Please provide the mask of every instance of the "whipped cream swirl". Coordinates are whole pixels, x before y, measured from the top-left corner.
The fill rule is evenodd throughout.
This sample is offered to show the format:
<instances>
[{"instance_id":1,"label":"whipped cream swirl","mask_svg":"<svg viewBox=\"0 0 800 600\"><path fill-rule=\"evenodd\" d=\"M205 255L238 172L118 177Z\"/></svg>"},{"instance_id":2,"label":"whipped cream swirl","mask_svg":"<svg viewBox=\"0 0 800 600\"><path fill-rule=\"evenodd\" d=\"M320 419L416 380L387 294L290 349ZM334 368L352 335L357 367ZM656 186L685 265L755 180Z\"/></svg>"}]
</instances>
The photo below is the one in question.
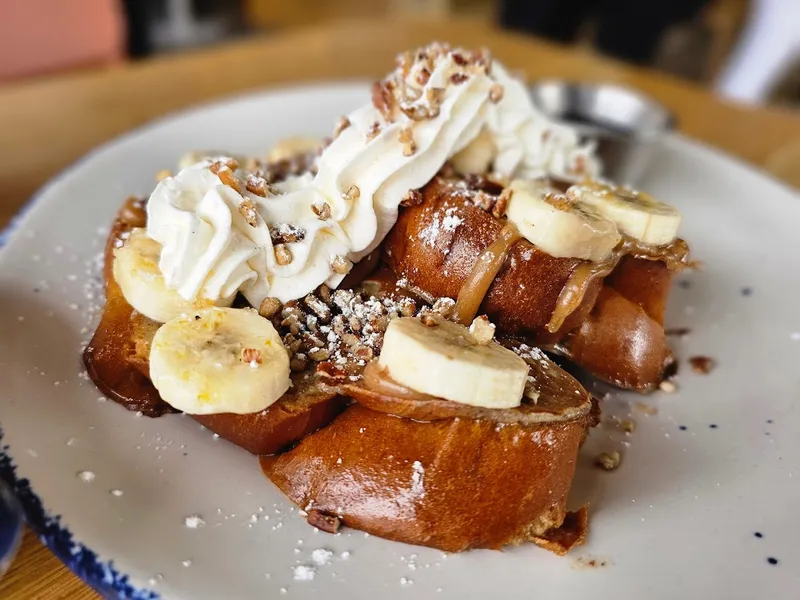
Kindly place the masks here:
<instances>
[{"instance_id":1,"label":"whipped cream swirl","mask_svg":"<svg viewBox=\"0 0 800 600\"><path fill-rule=\"evenodd\" d=\"M377 247L397 220L398 207L409 191L421 188L431 180L445 163L484 132L490 134L496 150L493 162L495 174L509 178L534 178L549 174L568 179L597 174L599 167L590 146L580 146L576 132L551 122L535 110L522 83L510 77L503 67L483 54L434 45L399 57L396 72L374 86L372 102L353 111L343 120L332 143L318 157L316 175L307 174L270 187L255 173L247 173L236 164L218 169L223 159L202 161L159 183L148 204L148 234L163 245L159 266L167 284L189 301L197 298L218 299L240 291L255 308L267 297L275 297L284 302L305 296L323 283L336 288L352 265Z\"/></svg>"}]
</instances>

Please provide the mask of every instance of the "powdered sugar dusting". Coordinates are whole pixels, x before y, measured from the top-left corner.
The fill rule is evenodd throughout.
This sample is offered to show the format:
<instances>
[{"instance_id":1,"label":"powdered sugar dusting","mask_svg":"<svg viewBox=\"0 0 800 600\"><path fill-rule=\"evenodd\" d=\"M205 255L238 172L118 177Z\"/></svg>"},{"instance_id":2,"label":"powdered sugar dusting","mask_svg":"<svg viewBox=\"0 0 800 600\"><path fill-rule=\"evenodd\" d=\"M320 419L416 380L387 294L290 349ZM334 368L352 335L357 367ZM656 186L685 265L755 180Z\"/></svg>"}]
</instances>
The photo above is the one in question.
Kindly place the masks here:
<instances>
[{"instance_id":1,"label":"powdered sugar dusting","mask_svg":"<svg viewBox=\"0 0 800 600\"><path fill-rule=\"evenodd\" d=\"M425 469L419 461L414 461L412 468L412 480L411 494L416 498L421 498L425 497L424 482Z\"/></svg>"}]
</instances>

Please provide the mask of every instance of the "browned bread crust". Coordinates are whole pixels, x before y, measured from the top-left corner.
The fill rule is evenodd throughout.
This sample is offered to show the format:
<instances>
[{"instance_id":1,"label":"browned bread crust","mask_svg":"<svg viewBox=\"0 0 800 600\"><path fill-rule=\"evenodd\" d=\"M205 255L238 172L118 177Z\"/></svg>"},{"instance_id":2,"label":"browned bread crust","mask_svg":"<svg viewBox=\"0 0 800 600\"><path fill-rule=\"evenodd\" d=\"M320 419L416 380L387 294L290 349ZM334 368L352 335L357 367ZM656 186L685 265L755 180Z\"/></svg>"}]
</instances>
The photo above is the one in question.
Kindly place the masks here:
<instances>
[{"instance_id":1,"label":"browned bread crust","mask_svg":"<svg viewBox=\"0 0 800 600\"><path fill-rule=\"evenodd\" d=\"M500 548L529 541L536 543L562 525L567 514L566 501L574 474L578 449L589 425L588 416L555 423L499 425L490 419L450 418L424 422L401 418L354 404L331 423L283 454L260 459L265 474L299 507L338 516L344 525L392 540L455 552L476 548ZM582 543L584 532L572 537L572 543Z\"/></svg>"},{"instance_id":2,"label":"browned bread crust","mask_svg":"<svg viewBox=\"0 0 800 600\"><path fill-rule=\"evenodd\" d=\"M571 273L583 261L551 257L523 239L512 246L504 265L488 291L481 308L505 335L521 335L533 344L556 348L594 376L624 388L646 391L655 388L662 380L667 366L672 359L663 328L664 311L674 272L663 261L624 256L609 276L590 285L582 303L553 335L546 328L559 296ZM462 180L438 177L423 189L423 203L402 210L396 226L388 235L384 248L385 261L398 276L430 294L456 297L480 255L499 235L503 222L476 204L481 193Z\"/></svg>"},{"instance_id":3,"label":"browned bread crust","mask_svg":"<svg viewBox=\"0 0 800 600\"><path fill-rule=\"evenodd\" d=\"M516 342L509 342L508 346L515 349L530 367L529 377L538 394L536 401L532 401L526 396L519 407L508 409L492 409L467 405L421 394L409 397L398 397L387 392L368 388L364 382L347 384L342 387L342 391L353 398L360 404L372 410L418 421L430 421L455 418L485 420L501 425L519 424L524 425L570 421L586 417L592 410L592 399L589 393L570 375L539 350Z\"/></svg>"},{"instance_id":4,"label":"browned bread crust","mask_svg":"<svg viewBox=\"0 0 800 600\"><path fill-rule=\"evenodd\" d=\"M126 214L130 210L124 206L112 229L105 251L105 264L106 302L101 320L90 343L84 351L83 358L90 377L103 394L133 411L140 411L147 416L156 417L175 410L162 400L149 378L149 354L150 344L159 324L136 312L125 299L113 276L111 269L115 245L122 234L144 223ZM192 417L215 433L254 454L270 454L281 450L330 422L350 402L334 390L323 385L307 373L293 375L293 388L277 402L262 412L248 415L222 414Z\"/></svg>"},{"instance_id":5,"label":"browned bread crust","mask_svg":"<svg viewBox=\"0 0 800 600\"><path fill-rule=\"evenodd\" d=\"M653 390L662 380L667 367L672 360L672 356L663 327L649 315L641 306L630 301L609 286L603 286L591 314L579 327L568 335L559 346L560 351L571 360L597 377L620 387L644 391Z\"/></svg>"},{"instance_id":6,"label":"browned bread crust","mask_svg":"<svg viewBox=\"0 0 800 600\"><path fill-rule=\"evenodd\" d=\"M674 274L663 261L655 261L629 256L622 258L619 264L605 280L605 284L611 287L632 302L641 306L648 315L659 324L663 326L667 300L671 287Z\"/></svg>"},{"instance_id":7,"label":"browned bread crust","mask_svg":"<svg viewBox=\"0 0 800 600\"><path fill-rule=\"evenodd\" d=\"M397 275L434 296L456 298L481 253L498 238L504 223L472 202L463 181L438 177L423 189L423 204L403 209L384 243L384 260ZM568 258L555 258L537 249L533 244L523 239L513 245L503 266L486 294L481 310L504 334L525 336L531 344L549 343L557 340L580 323L592 307L600 286L599 280L590 286L582 303L555 335L546 330L560 294L573 270L584 261Z\"/></svg>"},{"instance_id":8,"label":"browned bread crust","mask_svg":"<svg viewBox=\"0 0 800 600\"><path fill-rule=\"evenodd\" d=\"M90 377L103 394L131 410L141 412L150 417L176 411L163 402L147 376L129 362L138 356L137 345L136 312L125 299L119 286L114 279L111 269L114 248L121 235L136 226L132 219L126 220L124 207L113 225L105 250L106 260L104 270L106 301L101 319L93 336L83 354L83 359Z\"/></svg>"}]
</instances>

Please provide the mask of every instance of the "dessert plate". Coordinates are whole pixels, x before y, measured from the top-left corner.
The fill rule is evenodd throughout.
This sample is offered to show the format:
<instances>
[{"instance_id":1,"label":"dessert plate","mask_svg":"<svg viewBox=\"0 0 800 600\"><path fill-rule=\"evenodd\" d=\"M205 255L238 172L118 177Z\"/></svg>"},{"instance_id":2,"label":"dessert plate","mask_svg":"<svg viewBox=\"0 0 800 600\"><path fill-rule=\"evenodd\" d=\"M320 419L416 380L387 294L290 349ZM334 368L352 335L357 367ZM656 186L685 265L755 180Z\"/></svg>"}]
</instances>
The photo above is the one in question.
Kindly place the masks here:
<instances>
[{"instance_id":1,"label":"dessert plate","mask_svg":"<svg viewBox=\"0 0 800 600\"><path fill-rule=\"evenodd\" d=\"M659 392L647 397L615 392L604 402L605 423L594 430L582 452L572 503L589 502L592 516L589 543L563 559L531 546L455 555L390 542L347 529L334 536L314 530L261 473L256 459L180 415L148 420L104 400L83 371L80 354L93 329L102 298L100 271L101 251L113 216L127 195L152 191L155 175L188 150L223 148L233 152L260 153L286 135L326 135L337 118L369 97L365 84L340 84L256 94L169 117L104 145L47 185L16 221L0 255L0 418L3 450L0 474L15 485L32 527L77 574L108 597L194 600L327 597L331 599L423 597L577 599L796 598L800 583L800 528L796 514L800 499L800 374L800 278L800 200L794 192L723 154L677 135L664 138L642 187L683 210L683 233L705 268L681 275L671 297L667 326L684 330L672 339L681 363L675 394ZM622 466L609 473L593 467L595 456L610 449L623 452ZM707 374L694 373L687 360L696 354L711 357L717 365ZM614 425L613 415L636 424L633 433Z\"/></svg>"}]
</instances>

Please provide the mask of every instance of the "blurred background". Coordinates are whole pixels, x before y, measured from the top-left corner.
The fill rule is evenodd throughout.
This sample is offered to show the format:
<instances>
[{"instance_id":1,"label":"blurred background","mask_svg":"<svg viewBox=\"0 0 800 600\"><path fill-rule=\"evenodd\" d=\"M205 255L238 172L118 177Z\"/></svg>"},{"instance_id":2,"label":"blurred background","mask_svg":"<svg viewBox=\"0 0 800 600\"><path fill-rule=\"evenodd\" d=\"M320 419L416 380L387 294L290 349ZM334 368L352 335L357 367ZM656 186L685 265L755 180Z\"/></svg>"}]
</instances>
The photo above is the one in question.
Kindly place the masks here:
<instances>
[{"instance_id":1,"label":"blurred background","mask_svg":"<svg viewBox=\"0 0 800 600\"><path fill-rule=\"evenodd\" d=\"M800 0L25 0L0 0L0 86L27 78L131 60L146 60L159 54L179 52L244 36L260 35L352 17L384 16L388 18L412 14L424 18L468 17L493 22L505 28L597 52L630 63L652 67L704 85L729 99L749 103L800 107Z\"/></svg>"}]
</instances>

